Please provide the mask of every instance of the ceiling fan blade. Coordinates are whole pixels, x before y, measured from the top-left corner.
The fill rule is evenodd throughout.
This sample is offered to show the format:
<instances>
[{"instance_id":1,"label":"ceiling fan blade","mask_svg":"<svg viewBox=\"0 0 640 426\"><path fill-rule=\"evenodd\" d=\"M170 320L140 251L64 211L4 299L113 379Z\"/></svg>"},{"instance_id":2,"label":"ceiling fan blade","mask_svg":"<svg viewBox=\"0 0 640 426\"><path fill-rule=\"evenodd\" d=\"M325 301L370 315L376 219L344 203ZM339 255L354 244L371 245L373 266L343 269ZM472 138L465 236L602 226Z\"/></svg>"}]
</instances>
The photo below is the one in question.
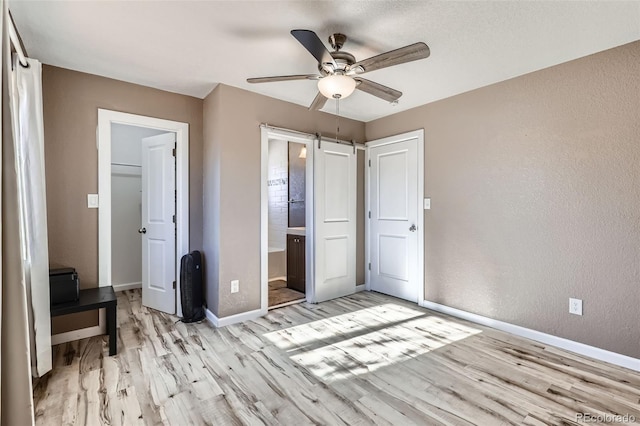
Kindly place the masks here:
<instances>
[{"instance_id":1,"label":"ceiling fan blade","mask_svg":"<svg viewBox=\"0 0 640 426\"><path fill-rule=\"evenodd\" d=\"M424 42L419 42L375 56L355 63L349 68L357 74L360 74L404 63L426 58L430 55L430 49Z\"/></svg>"},{"instance_id":2,"label":"ceiling fan blade","mask_svg":"<svg viewBox=\"0 0 640 426\"><path fill-rule=\"evenodd\" d=\"M248 78L247 81L249 83L256 83L277 82L281 81L304 80L319 80L320 76L313 74L305 74L303 75L298 75L278 76L266 77L252 78Z\"/></svg>"},{"instance_id":3,"label":"ceiling fan blade","mask_svg":"<svg viewBox=\"0 0 640 426\"><path fill-rule=\"evenodd\" d=\"M337 66L332 56L315 32L308 30L292 30L291 33L316 59L319 64L331 64L335 70Z\"/></svg>"},{"instance_id":4,"label":"ceiling fan blade","mask_svg":"<svg viewBox=\"0 0 640 426\"><path fill-rule=\"evenodd\" d=\"M396 101L398 99L402 96L402 92L372 81L364 79L360 77L354 77L357 83L356 89L360 90L387 101L390 102Z\"/></svg>"},{"instance_id":5,"label":"ceiling fan blade","mask_svg":"<svg viewBox=\"0 0 640 426\"><path fill-rule=\"evenodd\" d=\"M327 98L319 92L309 107L309 110L319 110L323 108L327 101Z\"/></svg>"}]
</instances>

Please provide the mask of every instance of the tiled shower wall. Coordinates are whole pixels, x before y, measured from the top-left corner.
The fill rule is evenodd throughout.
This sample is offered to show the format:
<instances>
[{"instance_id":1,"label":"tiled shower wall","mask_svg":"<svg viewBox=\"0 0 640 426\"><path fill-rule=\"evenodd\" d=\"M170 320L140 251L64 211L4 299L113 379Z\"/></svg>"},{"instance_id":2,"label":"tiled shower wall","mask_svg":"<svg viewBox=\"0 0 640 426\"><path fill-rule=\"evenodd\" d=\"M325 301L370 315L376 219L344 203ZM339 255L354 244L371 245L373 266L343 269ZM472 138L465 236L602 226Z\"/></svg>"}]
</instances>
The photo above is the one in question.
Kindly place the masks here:
<instances>
[{"instance_id":1,"label":"tiled shower wall","mask_svg":"<svg viewBox=\"0 0 640 426\"><path fill-rule=\"evenodd\" d=\"M286 247L286 237L288 221L288 205L287 201L288 191L288 144L286 141L274 140L270 140L268 154L268 243L270 250L277 248L284 250Z\"/></svg>"}]
</instances>

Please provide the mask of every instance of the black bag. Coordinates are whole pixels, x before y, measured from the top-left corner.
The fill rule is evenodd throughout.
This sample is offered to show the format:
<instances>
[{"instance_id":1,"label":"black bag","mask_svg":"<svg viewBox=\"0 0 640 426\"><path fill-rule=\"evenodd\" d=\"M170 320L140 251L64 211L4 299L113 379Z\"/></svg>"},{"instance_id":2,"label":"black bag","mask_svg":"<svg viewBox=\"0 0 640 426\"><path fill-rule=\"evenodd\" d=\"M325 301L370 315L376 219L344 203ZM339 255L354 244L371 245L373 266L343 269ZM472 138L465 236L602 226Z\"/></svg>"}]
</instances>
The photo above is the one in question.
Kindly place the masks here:
<instances>
[{"instance_id":1,"label":"black bag","mask_svg":"<svg viewBox=\"0 0 640 426\"><path fill-rule=\"evenodd\" d=\"M182 312L183 316L182 321L188 323L200 321L205 318L205 312L203 296L203 274L201 253L198 251L194 251L185 255L181 259L180 285Z\"/></svg>"},{"instance_id":2,"label":"black bag","mask_svg":"<svg viewBox=\"0 0 640 426\"><path fill-rule=\"evenodd\" d=\"M49 271L50 295L50 303L53 305L77 301L79 298L79 285L78 274L74 268L62 267L64 268L50 268Z\"/></svg>"}]
</instances>

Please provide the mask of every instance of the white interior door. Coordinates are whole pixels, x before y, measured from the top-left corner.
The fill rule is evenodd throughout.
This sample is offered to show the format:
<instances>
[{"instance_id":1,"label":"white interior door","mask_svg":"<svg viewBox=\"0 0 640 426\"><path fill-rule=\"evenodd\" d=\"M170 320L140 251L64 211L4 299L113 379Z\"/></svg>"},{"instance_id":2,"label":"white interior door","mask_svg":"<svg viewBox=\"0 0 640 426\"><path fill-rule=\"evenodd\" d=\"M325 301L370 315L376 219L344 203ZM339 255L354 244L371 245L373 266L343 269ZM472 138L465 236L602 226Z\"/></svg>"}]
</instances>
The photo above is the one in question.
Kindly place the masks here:
<instances>
[{"instance_id":1,"label":"white interior door","mask_svg":"<svg viewBox=\"0 0 640 426\"><path fill-rule=\"evenodd\" d=\"M175 177L175 159L173 152L176 145L176 136L173 132L142 139L142 211L141 218L142 248L142 305L171 314L175 314L176 304L176 294L174 286L176 279L176 230L174 221L175 215L176 194Z\"/></svg>"},{"instance_id":2,"label":"white interior door","mask_svg":"<svg viewBox=\"0 0 640 426\"><path fill-rule=\"evenodd\" d=\"M418 268L420 264L418 256L418 235L424 231L418 228L418 200L422 195L418 196L418 138L395 141L391 140L377 145L375 141L368 144L370 165L369 169L370 247L370 270L369 277L371 290L387 294L414 302L418 302Z\"/></svg>"},{"instance_id":3,"label":"white interior door","mask_svg":"<svg viewBox=\"0 0 640 426\"><path fill-rule=\"evenodd\" d=\"M352 146L330 142L323 140L319 149L316 142L314 158L315 235L314 294L311 298L315 303L355 293L356 285L356 156Z\"/></svg>"}]
</instances>

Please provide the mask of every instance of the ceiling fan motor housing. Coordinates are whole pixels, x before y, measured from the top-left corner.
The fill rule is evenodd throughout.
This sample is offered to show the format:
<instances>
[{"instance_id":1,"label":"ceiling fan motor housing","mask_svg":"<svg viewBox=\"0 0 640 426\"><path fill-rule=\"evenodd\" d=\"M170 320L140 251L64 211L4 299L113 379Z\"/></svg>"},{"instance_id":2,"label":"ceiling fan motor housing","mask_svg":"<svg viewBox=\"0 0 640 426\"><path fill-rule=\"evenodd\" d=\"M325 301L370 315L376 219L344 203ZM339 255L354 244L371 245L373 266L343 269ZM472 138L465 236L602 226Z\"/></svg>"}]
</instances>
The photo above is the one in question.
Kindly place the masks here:
<instances>
[{"instance_id":1,"label":"ceiling fan motor housing","mask_svg":"<svg viewBox=\"0 0 640 426\"><path fill-rule=\"evenodd\" d=\"M327 67L327 64L318 64L318 68L322 75L325 76L329 74L338 73L346 73L349 67L356 62L355 57L351 54L347 52L343 51L334 51L330 53L337 66L334 70L333 64Z\"/></svg>"},{"instance_id":2,"label":"ceiling fan motor housing","mask_svg":"<svg viewBox=\"0 0 640 426\"><path fill-rule=\"evenodd\" d=\"M329 36L328 40L333 49L337 51L339 51L347 41L347 36L343 34L339 33L336 33Z\"/></svg>"},{"instance_id":3,"label":"ceiling fan motor housing","mask_svg":"<svg viewBox=\"0 0 640 426\"><path fill-rule=\"evenodd\" d=\"M351 54L345 51L340 51L347 40L347 36L341 33L337 33L330 36L328 40L334 51L329 53L338 67L334 68L333 65L329 66L326 64L318 64L318 68L321 74L324 76L332 74L346 74L350 66L356 62L355 57Z\"/></svg>"}]
</instances>

